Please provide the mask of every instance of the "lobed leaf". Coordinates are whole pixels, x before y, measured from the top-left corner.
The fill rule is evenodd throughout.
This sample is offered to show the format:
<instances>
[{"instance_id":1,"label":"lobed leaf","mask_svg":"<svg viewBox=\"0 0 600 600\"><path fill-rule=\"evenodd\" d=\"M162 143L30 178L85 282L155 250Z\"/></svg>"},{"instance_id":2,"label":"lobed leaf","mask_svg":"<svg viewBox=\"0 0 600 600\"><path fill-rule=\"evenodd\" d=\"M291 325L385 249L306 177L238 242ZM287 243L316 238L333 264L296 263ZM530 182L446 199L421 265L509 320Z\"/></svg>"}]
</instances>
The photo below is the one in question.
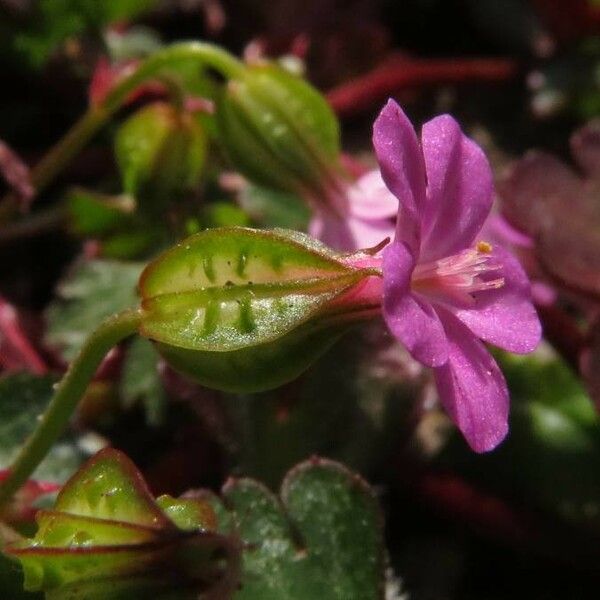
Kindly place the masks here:
<instances>
[{"instance_id":1,"label":"lobed leaf","mask_svg":"<svg viewBox=\"0 0 600 600\"><path fill-rule=\"evenodd\" d=\"M136 288L137 280L142 269L142 263L108 260L90 260L77 263L57 286L57 299L50 304L46 314L48 326L45 338L47 344L60 350L65 360L72 360L91 332L104 318L135 305L137 301Z\"/></svg>"},{"instance_id":2,"label":"lobed leaf","mask_svg":"<svg viewBox=\"0 0 600 600\"><path fill-rule=\"evenodd\" d=\"M280 501L259 483L248 479L232 480L223 490L225 504L231 511L235 525L247 547L244 553L242 584L234 599L239 600L313 600L374 600L383 598L384 564L381 514L371 489L360 477L333 461L315 458L299 465L290 471L283 482Z\"/></svg>"},{"instance_id":3,"label":"lobed leaf","mask_svg":"<svg viewBox=\"0 0 600 600\"><path fill-rule=\"evenodd\" d=\"M0 467L10 466L21 448L23 442L34 430L39 417L45 410L52 395L54 379L48 376L41 377L26 373L17 373L0 377ZM55 445L35 472L35 478L57 482L62 482L79 466L86 456L78 446L75 436L67 434Z\"/></svg>"}]
</instances>

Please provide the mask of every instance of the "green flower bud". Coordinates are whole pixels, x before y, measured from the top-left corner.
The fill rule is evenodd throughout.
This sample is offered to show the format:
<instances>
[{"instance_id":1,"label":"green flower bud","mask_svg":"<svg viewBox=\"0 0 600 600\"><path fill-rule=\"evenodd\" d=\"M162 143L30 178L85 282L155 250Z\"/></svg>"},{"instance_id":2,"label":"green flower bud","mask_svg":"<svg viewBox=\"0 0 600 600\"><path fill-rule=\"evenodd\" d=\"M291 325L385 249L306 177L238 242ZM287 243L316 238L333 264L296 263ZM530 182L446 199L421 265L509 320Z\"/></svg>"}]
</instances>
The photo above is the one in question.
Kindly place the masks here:
<instances>
[{"instance_id":1,"label":"green flower bud","mask_svg":"<svg viewBox=\"0 0 600 600\"><path fill-rule=\"evenodd\" d=\"M173 367L210 387L231 391L248 392L273 388L296 377L333 344L353 321L378 308L378 300L353 293L367 278L381 275L376 269L350 265L343 255L339 255L304 235L285 230L265 231L240 228L210 229L190 237L156 259L143 272L139 285L142 301L140 333L155 341L160 352Z\"/></svg>"},{"instance_id":2,"label":"green flower bud","mask_svg":"<svg viewBox=\"0 0 600 600\"><path fill-rule=\"evenodd\" d=\"M324 97L307 82L274 64L265 64L248 66L242 75L229 81L217 109L217 123L221 142L234 167L253 182L263 186L308 196L321 195L336 185L339 167L340 140L339 125L333 112Z\"/></svg>"},{"instance_id":3,"label":"green flower bud","mask_svg":"<svg viewBox=\"0 0 600 600\"><path fill-rule=\"evenodd\" d=\"M141 474L129 459L117 450L106 448L89 460L63 487L52 510L39 510L36 516L38 531L33 539L25 538L5 548L4 552L20 562L24 573L24 588L29 591L45 591L47 598L85 598L89 600L122 600L126 598L142 598L149 594L158 597L196 598L221 592L223 597L235 587L238 579L239 547L235 539L216 533L216 516L209 502L198 499L153 498ZM172 596L172 589L185 591Z\"/></svg>"},{"instance_id":4,"label":"green flower bud","mask_svg":"<svg viewBox=\"0 0 600 600\"><path fill-rule=\"evenodd\" d=\"M144 107L132 116L120 127L115 140L115 152L122 179L125 192L134 196L139 202L143 210L160 214L169 203L179 200L199 183L205 160L207 142L205 133L194 115L164 102L156 102Z\"/></svg>"}]
</instances>

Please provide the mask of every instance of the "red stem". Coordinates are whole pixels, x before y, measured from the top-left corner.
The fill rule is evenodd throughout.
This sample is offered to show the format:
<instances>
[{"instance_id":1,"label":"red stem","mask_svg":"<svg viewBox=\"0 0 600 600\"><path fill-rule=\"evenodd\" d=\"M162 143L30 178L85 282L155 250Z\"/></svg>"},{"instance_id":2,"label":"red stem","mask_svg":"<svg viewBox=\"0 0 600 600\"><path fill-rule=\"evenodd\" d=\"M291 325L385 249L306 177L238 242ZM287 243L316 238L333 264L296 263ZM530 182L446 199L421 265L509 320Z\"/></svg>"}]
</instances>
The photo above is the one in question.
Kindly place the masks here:
<instances>
[{"instance_id":1,"label":"red stem","mask_svg":"<svg viewBox=\"0 0 600 600\"><path fill-rule=\"evenodd\" d=\"M360 113L380 104L388 97L402 90L427 86L453 83L458 84L474 82L501 82L511 79L517 73L517 66L514 61L506 59L465 59L461 58L439 59L427 59L413 58L393 54L390 58L370 72L340 85L327 93L328 100L339 116L344 117Z\"/></svg>"}]
</instances>

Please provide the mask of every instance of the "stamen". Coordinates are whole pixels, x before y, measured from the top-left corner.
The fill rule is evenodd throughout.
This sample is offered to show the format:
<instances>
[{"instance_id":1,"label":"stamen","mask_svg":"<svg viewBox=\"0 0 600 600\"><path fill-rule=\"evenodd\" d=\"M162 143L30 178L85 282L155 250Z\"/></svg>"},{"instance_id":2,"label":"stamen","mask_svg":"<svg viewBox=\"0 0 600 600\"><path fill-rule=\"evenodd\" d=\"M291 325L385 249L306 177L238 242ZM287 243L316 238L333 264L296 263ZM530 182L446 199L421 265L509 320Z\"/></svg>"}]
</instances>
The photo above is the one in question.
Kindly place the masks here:
<instances>
[{"instance_id":1,"label":"stamen","mask_svg":"<svg viewBox=\"0 0 600 600\"><path fill-rule=\"evenodd\" d=\"M503 286L505 282L503 277L487 280L480 277L484 274L502 269L500 264L490 264L492 257L491 253L493 249L492 245L483 241L479 241L474 248L467 249L455 255L431 262L418 265L413 272L412 281L412 287L417 291L440 300L451 299L469 303L473 301L472 293L497 289Z\"/></svg>"},{"instance_id":2,"label":"stamen","mask_svg":"<svg viewBox=\"0 0 600 600\"><path fill-rule=\"evenodd\" d=\"M477 251L484 254L491 254L492 250L493 250L493 246L487 242L483 241L479 241L476 246Z\"/></svg>"}]
</instances>

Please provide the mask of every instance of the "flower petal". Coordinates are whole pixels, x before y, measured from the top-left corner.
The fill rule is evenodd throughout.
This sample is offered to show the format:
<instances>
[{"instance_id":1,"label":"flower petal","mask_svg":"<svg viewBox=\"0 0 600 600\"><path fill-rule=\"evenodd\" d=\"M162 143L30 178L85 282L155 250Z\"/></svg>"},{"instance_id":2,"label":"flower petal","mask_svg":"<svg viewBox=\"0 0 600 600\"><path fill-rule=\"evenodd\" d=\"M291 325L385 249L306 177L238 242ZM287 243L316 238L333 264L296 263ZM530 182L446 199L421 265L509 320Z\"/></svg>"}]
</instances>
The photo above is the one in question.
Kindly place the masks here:
<instances>
[{"instance_id":1,"label":"flower petal","mask_svg":"<svg viewBox=\"0 0 600 600\"><path fill-rule=\"evenodd\" d=\"M387 325L393 335L403 343L415 359L430 367L443 365L448 359L448 345L443 327L431 305L411 293L410 288L410 280L415 263L414 256L405 244L395 242L384 248L382 265L384 278L383 315Z\"/></svg>"},{"instance_id":2,"label":"flower petal","mask_svg":"<svg viewBox=\"0 0 600 600\"><path fill-rule=\"evenodd\" d=\"M506 436L508 429L509 397L505 380L498 366L484 346L464 325L449 313L441 310L440 315L448 338L449 358L447 362L434 370L435 379L442 404L473 450L477 452L486 452L495 448Z\"/></svg>"},{"instance_id":3,"label":"flower petal","mask_svg":"<svg viewBox=\"0 0 600 600\"><path fill-rule=\"evenodd\" d=\"M459 125L450 115L441 115L424 124L422 132L422 144L427 174L427 200L423 215L422 245L421 260L436 260L456 253L470 246L481 229L491 209L493 198L493 180L490 166L481 148L462 133Z\"/></svg>"},{"instance_id":4,"label":"flower petal","mask_svg":"<svg viewBox=\"0 0 600 600\"><path fill-rule=\"evenodd\" d=\"M390 191L395 195L399 202L396 226L396 239L409 245L415 255L419 248L421 212L425 201L426 178L422 152L412 125L403 111L393 100L389 100L375 121L373 129L373 142L381 171L382 177Z\"/></svg>"},{"instance_id":5,"label":"flower petal","mask_svg":"<svg viewBox=\"0 0 600 600\"><path fill-rule=\"evenodd\" d=\"M499 243L508 247L513 246L519 248L524 248L531 249L535 247L535 242L530 236L514 227L506 220L502 214L494 212L489 215L484 224L481 231L481 238L487 242L494 244Z\"/></svg>"},{"instance_id":6,"label":"flower petal","mask_svg":"<svg viewBox=\"0 0 600 600\"><path fill-rule=\"evenodd\" d=\"M394 223L388 219L375 219L371 220L349 217L345 220L330 213L316 212L310 222L308 230L310 235L320 240L335 250L348 251L371 248L377 245L385 239L391 237L394 232Z\"/></svg>"},{"instance_id":7,"label":"flower petal","mask_svg":"<svg viewBox=\"0 0 600 600\"><path fill-rule=\"evenodd\" d=\"M502 268L479 275L484 280L504 278L504 285L497 289L481 291L474 294L474 305L466 307L448 307L478 338L512 352L524 354L533 351L537 346L541 338L541 325L531 299L530 283L518 260L508 251L496 245L493 250L491 264L499 264Z\"/></svg>"},{"instance_id":8,"label":"flower petal","mask_svg":"<svg viewBox=\"0 0 600 600\"><path fill-rule=\"evenodd\" d=\"M367 173L358 179L353 185L349 187L347 193L349 204L349 211L351 215L364 219L377 219L392 218L396 216L398 209L398 200L390 191L385 184L378 168Z\"/></svg>"}]
</instances>

